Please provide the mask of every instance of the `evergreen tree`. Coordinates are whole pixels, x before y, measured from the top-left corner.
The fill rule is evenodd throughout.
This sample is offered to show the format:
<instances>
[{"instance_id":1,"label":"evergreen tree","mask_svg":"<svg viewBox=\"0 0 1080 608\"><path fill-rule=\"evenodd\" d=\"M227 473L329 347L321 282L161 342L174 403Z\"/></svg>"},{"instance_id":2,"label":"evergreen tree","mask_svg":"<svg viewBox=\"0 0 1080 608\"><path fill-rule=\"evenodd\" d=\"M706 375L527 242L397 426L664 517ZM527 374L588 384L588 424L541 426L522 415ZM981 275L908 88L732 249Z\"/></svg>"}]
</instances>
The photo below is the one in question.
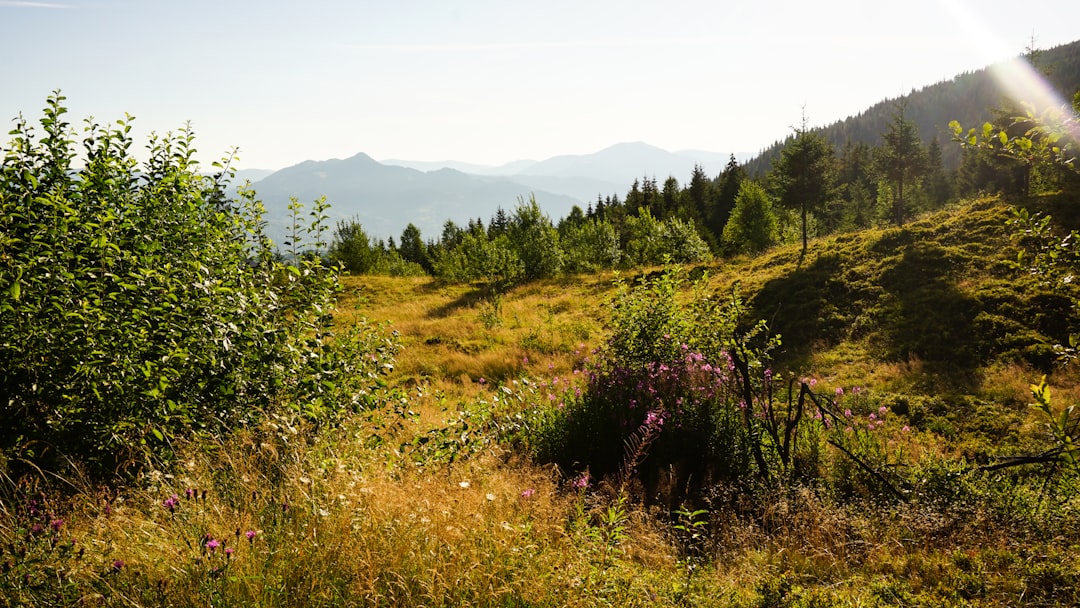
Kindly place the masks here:
<instances>
[{"instance_id":1,"label":"evergreen tree","mask_svg":"<svg viewBox=\"0 0 1080 608\"><path fill-rule=\"evenodd\" d=\"M931 208L936 209L942 206L952 198L953 180L945 168L942 149L937 137L934 136L927 150L927 171L924 186L924 190Z\"/></svg>"},{"instance_id":2,"label":"evergreen tree","mask_svg":"<svg viewBox=\"0 0 1080 608\"><path fill-rule=\"evenodd\" d=\"M809 213L823 207L832 195L834 179L834 153L831 145L819 134L807 130L804 118L802 127L796 131L796 136L782 149L781 154L771 173L771 183L781 205L799 213L801 222L802 254L805 255L808 243L808 231L807 222Z\"/></svg>"},{"instance_id":3,"label":"evergreen tree","mask_svg":"<svg viewBox=\"0 0 1080 608\"><path fill-rule=\"evenodd\" d=\"M665 180L658 203L661 219L667 219L673 217L677 214L680 204L679 200L681 191L678 181L674 176L670 176Z\"/></svg>"},{"instance_id":4,"label":"evergreen tree","mask_svg":"<svg viewBox=\"0 0 1080 608\"><path fill-rule=\"evenodd\" d=\"M905 109L902 103L898 108L888 129L882 136L882 143L875 151L875 162L879 172L892 188L892 200L891 219L898 226L903 226L907 212L904 188L913 189L926 170L927 157L921 143L916 125L905 117Z\"/></svg>"},{"instance_id":5,"label":"evergreen tree","mask_svg":"<svg viewBox=\"0 0 1080 608\"><path fill-rule=\"evenodd\" d=\"M718 178L716 186L717 193L715 204L710 205L705 215L707 226L716 239L720 241L727 223L736 203L736 199L743 182L747 177L745 170L736 160L734 154L732 154L723 172Z\"/></svg>"},{"instance_id":6,"label":"evergreen tree","mask_svg":"<svg viewBox=\"0 0 1080 608\"><path fill-rule=\"evenodd\" d=\"M874 217L877 198L877 182L873 173L873 161L871 148L868 144L848 140L842 149L837 165L836 187L841 202L833 216L826 220L834 229L843 227L857 229L869 227Z\"/></svg>"},{"instance_id":7,"label":"evergreen tree","mask_svg":"<svg viewBox=\"0 0 1080 608\"><path fill-rule=\"evenodd\" d=\"M427 247L422 239L420 230L414 224L409 223L402 233L400 239L398 251L404 261L419 264L427 273L432 271L431 263L428 257Z\"/></svg>"},{"instance_id":8,"label":"evergreen tree","mask_svg":"<svg viewBox=\"0 0 1080 608\"><path fill-rule=\"evenodd\" d=\"M357 218L346 220L338 220L327 255L330 262L341 264L344 269L354 274L368 274L376 263L379 254L378 243L373 247L369 237L363 229Z\"/></svg>"},{"instance_id":9,"label":"evergreen tree","mask_svg":"<svg viewBox=\"0 0 1080 608\"><path fill-rule=\"evenodd\" d=\"M736 198L735 207L723 231L723 243L733 251L760 252L776 242L778 234L778 220L772 208L772 202L766 190L756 182L744 179Z\"/></svg>"}]
</instances>

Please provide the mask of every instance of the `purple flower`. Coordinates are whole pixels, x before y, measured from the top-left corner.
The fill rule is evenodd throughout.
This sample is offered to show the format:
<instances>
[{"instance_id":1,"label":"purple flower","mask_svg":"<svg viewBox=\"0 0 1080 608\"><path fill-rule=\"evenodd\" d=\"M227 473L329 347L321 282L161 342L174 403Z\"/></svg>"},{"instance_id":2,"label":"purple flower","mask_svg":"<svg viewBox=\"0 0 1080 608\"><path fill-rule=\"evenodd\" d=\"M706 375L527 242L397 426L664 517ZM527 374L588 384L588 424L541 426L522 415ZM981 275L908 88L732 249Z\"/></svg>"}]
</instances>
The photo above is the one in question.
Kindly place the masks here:
<instances>
[{"instance_id":1,"label":"purple flower","mask_svg":"<svg viewBox=\"0 0 1080 608\"><path fill-rule=\"evenodd\" d=\"M54 531L59 532L64 524L63 520L58 518L51 521L50 525Z\"/></svg>"},{"instance_id":2,"label":"purple flower","mask_svg":"<svg viewBox=\"0 0 1080 608\"><path fill-rule=\"evenodd\" d=\"M525 499L527 499L531 497L535 494L535 489L531 488L527 488L521 492L521 497Z\"/></svg>"},{"instance_id":3,"label":"purple flower","mask_svg":"<svg viewBox=\"0 0 1080 608\"><path fill-rule=\"evenodd\" d=\"M587 487L589 482L589 475L586 471L573 481L572 486L578 489L582 489Z\"/></svg>"},{"instance_id":4,"label":"purple flower","mask_svg":"<svg viewBox=\"0 0 1080 608\"><path fill-rule=\"evenodd\" d=\"M232 556L235 550L233 547L229 547L224 550L224 551L227 558L231 559Z\"/></svg>"},{"instance_id":5,"label":"purple flower","mask_svg":"<svg viewBox=\"0 0 1080 608\"><path fill-rule=\"evenodd\" d=\"M245 532L246 537L249 541L250 543L256 537L257 533L255 530L249 530Z\"/></svg>"},{"instance_id":6,"label":"purple flower","mask_svg":"<svg viewBox=\"0 0 1080 608\"><path fill-rule=\"evenodd\" d=\"M484 385L486 384L486 380L482 377L481 376L478 380L478 382L480 385Z\"/></svg>"},{"instance_id":7,"label":"purple flower","mask_svg":"<svg viewBox=\"0 0 1080 608\"><path fill-rule=\"evenodd\" d=\"M191 488L189 488L185 490L185 495L188 499L197 498L197 491Z\"/></svg>"},{"instance_id":8,"label":"purple flower","mask_svg":"<svg viewBox=\"0 0 1080 608\"><path fill-rule=\"evenodd\" d=\"M205 542L205 547L211 551L209 552L214 552L216 548L220 547L220 542L215 539L211 538Z\"/></svg>"},{"instance_id":9,"label":"purple flower","mask_svg":"<svg viewBox=\"0 0 1080 608\"><path fill-rule=\"evenodd\" d=\"M118 559L113 562L112 567L113 571L119 571L123 569L126 565L124 560Z\"/></svg>"},{"instance_id":10,"label":"purple flower","mask_svg":"<svg viewBox=\"0 0 1080 608\"><path fill-rule=\"evenodd\" d=\"M163 506L171 512L175 511L175 510L179 503L178 495L174 494L163 502Z\"/></svg>"}]
</instances>

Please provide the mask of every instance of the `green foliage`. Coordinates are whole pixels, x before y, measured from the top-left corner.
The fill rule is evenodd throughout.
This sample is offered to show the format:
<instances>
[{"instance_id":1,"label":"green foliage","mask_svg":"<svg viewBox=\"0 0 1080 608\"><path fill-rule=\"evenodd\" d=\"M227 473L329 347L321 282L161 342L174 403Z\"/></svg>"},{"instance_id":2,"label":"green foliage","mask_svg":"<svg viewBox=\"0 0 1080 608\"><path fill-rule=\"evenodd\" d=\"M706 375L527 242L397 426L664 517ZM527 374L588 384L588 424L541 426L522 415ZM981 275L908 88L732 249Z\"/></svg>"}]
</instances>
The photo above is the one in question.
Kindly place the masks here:
<instances>
[{"instance_id":1,"label":"green foliage","mask_svg":"<svg viewBox=\"0 0 1080 608\"><path fill-rule=\"evenodd\" d=\"M514 284L521 280L525 272L524 265L511 245L509 237L505 234L489 239L486 234L470 231L461 233L458 243L452 247L444 247L435 252L434 267L435 276L448 281L461 282L483 281L493 288L501 289Z\"/></svg>"},{"instance_id":2,"label":"green foliage","mask_svg":"<svg viewBox=\"0 0 1080 608\"><path fill-rule=\"evenodd\" d=\"M339 220L334 231L333 238L327 256L330 263L339 264L347 271L354 274L368 274L375 266L379 256L377 250L373 249L368 236L357 219Z\"/></svg>"},{"instance_id":3,"label":"green foliage","mask_svg":"<svg viewBox=\"0 0 1080 608\"><path fill-rule=\"evenodd\" d=\"M723 241L725 246L735 251L742 251L754 253L762 251L775 243L778 237L778 220L772 209L771 198L760 184L748 180L742 182L735 200L735 207L723 231Z\"/></svg>"},{"instance_id":4,"label":"green foliage","mask_svg":"<svg viewBox=\"0 0 1080 608\"><path fill-rule=\"evenodd\" d=\"M534 197L530 197L528 202L520 199L510 220L508 230L510 246L523 266L523 279L530 280L555 277L561 273L563 266L563 254L559 244L559 235L549 218L543 213Z\"/></svg>"},{"instance_id":5,"label":"green foliage","mask_svg":"<svg viewBox=\"0 0 1080 608\"><path fill-rule=\"evenodd\" d=\"M68 456L100 472L137 468L152 459L171 457L174 442L198 434L215 434L254 420L283 401L317 404L313 412L333 411L344 386L371 364L357 353L334 350L329 329L330 312L338 286L336 272L319 261L326 203L317 201L309 225L298 221L299 207L294 205L293 252L301 252L299 238L312 238L316 256L297 255L287 266L278 260L262 230L262 206L251 191L242 187L236 200L227 196L228 167L215 163L218 172L212 178L199 174L191 129L150 139L149 158L140 168L129 152L131 116L109 128L87 121L80 151L76 151L61 95L49 97L41 122L42 138L20 117L0 168L0 284L6 296L0 304L0 446L5 458L52 465Z\"/></svg>"},{"instance_id":6,"label":"green foliage","mask_svg":"<svg viewBox=\"0 0 1080 608\"><path fill-rule=\"evenodd\" d=\"M588 273L615 268L619 265L622 257L618 236L612 224L606 220L591 218L575 224L560 225L560 242L563 248L566 271L572 273Z\"/></svg>"},{"instance_id":7,"label":"green foliage","mask_svg":"<svg viewBox=\"0 0 1080 608\"><path fill-rule=\"evenodd\" d=\"M804 255L807 247L808 215L823 206L832 195L833 183L833 149L819 133L809 131L804 127L796 131L796 137L781 151L781 155L771 174L771 184L777 195L777 200L782 206L798 212L801 220L801 232Z\"/></svg>"},{"instance_id":8,"label":"green foliage","mask_svg":"<svg viewBox=\"0 0 1080 608\"><path fill-rule=\"evenodd\" d=\"M1047 426L1060 452L1061 458L1073 474L1080 474L1080 448L1077 444L1077 422L1074 416L1076 406L1068 406L1056 411L1051 402L1051 390L1044 375L1039 384L1033 384L1030 388L1035 402L1033 406L1045 416Z\"/></svg>"},{"instance_id":9,"label":"green foliage","mask_svg":"<svg viewBox=\"0 0 1080 608\"><path fill-rule=\"evenodd\" d=\"M1004 117L999 124L985 122L979 131L972 127L965 132L959 121L953 120L949 124L954 136L954 141L958 141L967 149L975 151L986 151L997 156L1011 160L1023 168L1023 194L1031 194L1039 173L1051 173L1060 168L1072 166L1075 160L1076 132L1078 121L1076 111L1066 106L1046 108L1039 112L1032 104L1022 103L1020 112Z\"/></svg>"},{"instance_id":10,"label":"green foliage","mask_svg":"<svg viewBox=\"0 0 1080 608\"><path fill-rule=\"evenodd\" d=\"M902 226L910 212L908 202L905 198L905 187L909 193L915 190L927 167L928 161L926 152L922 145L916 125L905 117L905 107L901 104L897 109L887 131L881 134L882 145L875 149L874 159L878 172L889 184L891 191L891 221L898 226Z\"/></svg>"}]
</instances>

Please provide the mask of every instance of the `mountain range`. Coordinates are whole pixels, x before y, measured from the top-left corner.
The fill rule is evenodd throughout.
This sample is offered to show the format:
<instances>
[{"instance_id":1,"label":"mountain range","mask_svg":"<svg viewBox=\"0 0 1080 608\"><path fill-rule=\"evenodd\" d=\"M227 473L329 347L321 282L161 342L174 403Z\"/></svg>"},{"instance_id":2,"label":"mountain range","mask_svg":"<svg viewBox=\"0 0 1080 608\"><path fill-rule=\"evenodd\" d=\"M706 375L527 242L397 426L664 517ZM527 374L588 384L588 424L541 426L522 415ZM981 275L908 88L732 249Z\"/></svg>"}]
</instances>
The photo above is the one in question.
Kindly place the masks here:
<instances>
[{"instance_id":1,"label":"mountain range","mask_svg":"<svg viewBox=\"0 0 1080 608\"><path fill-rule=\"evenodd\" d=\"M330 215L332 222L353 218L359 221L368 235L377 238L397 237L409 222L417 226L425 239L437 237L448 219L462 225L477 217L486 222L500 207L511 212L519 200L532 196L553 219L565 216L575 204L583 208L600 197L615 195L623 197L635 179L654 177L661 182L670 175L684 182L698 163L710 176L720 173L731 155L699 151L669 152L642 142L618 144L592 154L558 156L542 161L523 160L496 167L451 161L439 162L392 160L378 162L362 152L345 159L303 162L271 173L252 170L237 173L237 181L249 179L267 208L268 233L277 242L283 241L288 223L287 205L291 196L306 204L325 194L331 206ZM750 155L737 153L736 160L745 161Z\"/></svg>"}]
</instances>

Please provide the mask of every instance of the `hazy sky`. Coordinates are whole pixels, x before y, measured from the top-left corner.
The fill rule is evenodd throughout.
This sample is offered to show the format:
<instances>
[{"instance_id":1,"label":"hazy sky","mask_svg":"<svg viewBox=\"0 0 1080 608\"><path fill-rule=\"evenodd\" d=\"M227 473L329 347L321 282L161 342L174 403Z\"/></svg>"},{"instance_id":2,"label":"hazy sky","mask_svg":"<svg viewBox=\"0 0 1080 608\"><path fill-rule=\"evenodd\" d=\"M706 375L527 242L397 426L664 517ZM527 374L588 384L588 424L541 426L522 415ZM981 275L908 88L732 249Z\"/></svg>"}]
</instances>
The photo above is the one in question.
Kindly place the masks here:
<instances>
[{"instance_id":1,"label":"hazy sky","mask_svg":"<svg viewBox=\"0 0 1080 608\"><path fill-rule=\"evenodd\" d=\"M446 160L496 164L518 159L590 153L619 142L642 141L670 150L701 149L719 152L756 152L788 134L804 109L812 127L843 119L881 101L1021 53L1034 37L1036 47L1048 48L1080 38L1079 1L921 0L885 3L864 0L796 1L581 0L213 1L102 0L0 1L0 119L37 118L48 94L59 87L67 97L74 125L91 115L104 123L131 113L140 132L174 130L191 120L204 163L238 146L241 167L277 169L309 159L342 158L362 151L377 159Z\"/></svg>"}]
</instances>

